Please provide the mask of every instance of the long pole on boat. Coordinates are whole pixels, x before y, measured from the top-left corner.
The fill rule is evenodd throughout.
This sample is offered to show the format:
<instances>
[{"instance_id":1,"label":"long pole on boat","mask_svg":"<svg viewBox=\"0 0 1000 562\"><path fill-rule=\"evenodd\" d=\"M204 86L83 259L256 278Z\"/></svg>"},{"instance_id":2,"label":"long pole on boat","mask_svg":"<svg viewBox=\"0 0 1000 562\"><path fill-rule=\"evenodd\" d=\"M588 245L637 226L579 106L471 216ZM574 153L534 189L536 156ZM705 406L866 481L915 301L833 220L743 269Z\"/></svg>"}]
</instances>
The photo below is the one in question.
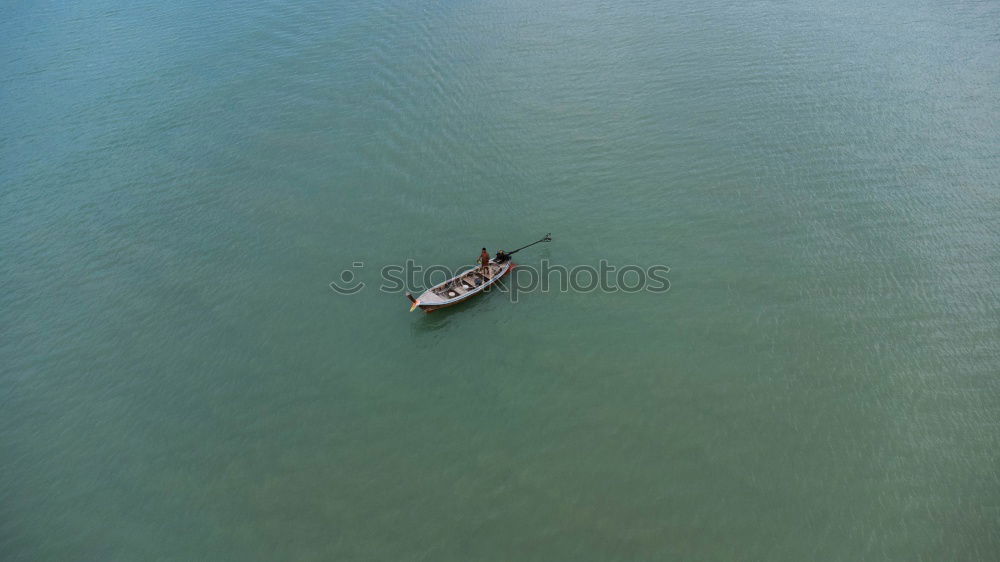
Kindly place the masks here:
<instances>
[{"instance_id":1,"label":"long pole on boat","mask_svg":"<svg viewBox=\"0 0 1000 562\"><path fill-rule=\"evenodd\" d=\"M511 255L517 252L526 248L542 242L549 242L552 240L551 233L547 233L543 238L530 244L521 247L517 249L510 252L504 252L508 255Z\"/></svg>"}]
</instances>

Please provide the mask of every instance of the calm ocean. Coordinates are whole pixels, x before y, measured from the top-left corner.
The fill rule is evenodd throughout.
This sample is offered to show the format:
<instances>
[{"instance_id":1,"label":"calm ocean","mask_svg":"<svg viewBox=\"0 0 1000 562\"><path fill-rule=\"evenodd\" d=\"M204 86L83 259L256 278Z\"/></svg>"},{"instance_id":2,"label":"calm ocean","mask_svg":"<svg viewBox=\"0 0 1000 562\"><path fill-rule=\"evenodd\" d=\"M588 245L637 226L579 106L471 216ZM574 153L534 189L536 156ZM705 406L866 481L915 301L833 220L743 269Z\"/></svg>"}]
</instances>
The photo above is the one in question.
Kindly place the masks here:
<instances>
[{"instance_id":1,"label":"calm ocean","mask_svg":"<svg viewBox=\"0 0 1000 562\"><path fill-rule=\"evenodd\" d=\"M4 561L279 560L435 561L842 560L1000 560L1000 2L858 1L403 1L15 0L0 6L0 556ZM411 313L403 293L379 291L379 268L406 262L454 267L472 263L480 252L529 243L550 231L555 241L517 254L524 266L667 265L667 293L524 291L515 302L499 291L435 314ZM346 269L366 288L349 297L330 290Z\"/></svg>"}]
</instances>

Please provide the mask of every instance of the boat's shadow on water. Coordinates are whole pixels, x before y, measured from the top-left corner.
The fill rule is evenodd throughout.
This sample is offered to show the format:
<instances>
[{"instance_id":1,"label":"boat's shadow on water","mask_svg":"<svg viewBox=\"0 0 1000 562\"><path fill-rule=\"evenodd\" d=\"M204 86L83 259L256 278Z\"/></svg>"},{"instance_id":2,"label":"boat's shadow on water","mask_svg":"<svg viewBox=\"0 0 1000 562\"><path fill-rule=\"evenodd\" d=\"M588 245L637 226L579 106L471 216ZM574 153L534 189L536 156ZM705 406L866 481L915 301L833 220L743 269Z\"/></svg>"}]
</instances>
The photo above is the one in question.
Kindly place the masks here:
<instances>
[{"instance_id":1,"label":"boat's shadow on water","mask_svg":"<svg viewBox=\"0 0 1000 562\"><path fill-rule=\"evenodd\" d=\"M415 319L412 328L413 332L418 334L435 332L446 328L454 321L456 327L463 326L461 322L477 313L484 313L494 308L499 304L509 304L509 298L507 294L499 290L490 288L468 300L452 306L439 309L431 312L416 311L412 314L419 314L420 318ZM477 316L476 320L483 320Z\"/></svg>"}]
</instances>

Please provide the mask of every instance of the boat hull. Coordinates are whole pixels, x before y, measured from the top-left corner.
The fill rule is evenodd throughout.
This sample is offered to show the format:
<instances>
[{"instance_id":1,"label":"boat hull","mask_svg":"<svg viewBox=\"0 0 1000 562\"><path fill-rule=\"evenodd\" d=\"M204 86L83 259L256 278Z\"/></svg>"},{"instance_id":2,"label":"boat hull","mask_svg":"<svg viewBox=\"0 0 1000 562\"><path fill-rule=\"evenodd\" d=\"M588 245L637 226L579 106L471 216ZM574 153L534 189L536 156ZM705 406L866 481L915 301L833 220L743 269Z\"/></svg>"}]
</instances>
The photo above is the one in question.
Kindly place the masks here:
<instances>
[{"instance_id":1,"label":"boat hull","mask_svg":"<svg viewBox=\"0 0 1000 562\"><path fill-rule=\"evenodd\" d=\"M425 296L430 290L426 292L419 297L415 298L409 293L406 295L413 305L426 313L430 313L436 310L453 306L463 303L475 296L482 293L496 282L510 274L515 268L517 264L511 261L506 269L499 275L491 279L487 287L479 290L462 295L445 303L436 304L434 303L426 303L420 302L421 297Z\"/></svg>"}]
</instances>

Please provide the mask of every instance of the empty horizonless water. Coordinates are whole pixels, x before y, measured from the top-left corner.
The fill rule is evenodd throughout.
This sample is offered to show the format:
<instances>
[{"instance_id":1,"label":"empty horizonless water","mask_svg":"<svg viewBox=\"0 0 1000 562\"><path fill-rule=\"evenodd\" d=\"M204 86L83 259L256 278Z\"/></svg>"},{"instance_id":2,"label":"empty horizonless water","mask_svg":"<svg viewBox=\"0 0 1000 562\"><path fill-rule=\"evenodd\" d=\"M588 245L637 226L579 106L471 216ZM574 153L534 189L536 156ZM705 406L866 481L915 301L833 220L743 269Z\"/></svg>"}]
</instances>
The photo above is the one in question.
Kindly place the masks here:
<instances>
[{"instance_id":1,"label":"empty horizonless water","mask_svg":"<svg viewBox=\"0 0 1000 562\"><path fill-rule=\"evenodd\" d=\"M93 0L85 2L5 2L0 11L0 554L4 560L996 560L1000 548L1000 4L988 2L734 1L246 2ZM408 314L404 296L378 292L378 267L412 258L421 264L469 264L480 250L526 244L550 230L556 241L519 254L521 263L669 265L668 294L526 293L516 304L496 292L450 312ZM358 260L365 291L339 297L326 285Z\"/></svg>"}]
</instances>

